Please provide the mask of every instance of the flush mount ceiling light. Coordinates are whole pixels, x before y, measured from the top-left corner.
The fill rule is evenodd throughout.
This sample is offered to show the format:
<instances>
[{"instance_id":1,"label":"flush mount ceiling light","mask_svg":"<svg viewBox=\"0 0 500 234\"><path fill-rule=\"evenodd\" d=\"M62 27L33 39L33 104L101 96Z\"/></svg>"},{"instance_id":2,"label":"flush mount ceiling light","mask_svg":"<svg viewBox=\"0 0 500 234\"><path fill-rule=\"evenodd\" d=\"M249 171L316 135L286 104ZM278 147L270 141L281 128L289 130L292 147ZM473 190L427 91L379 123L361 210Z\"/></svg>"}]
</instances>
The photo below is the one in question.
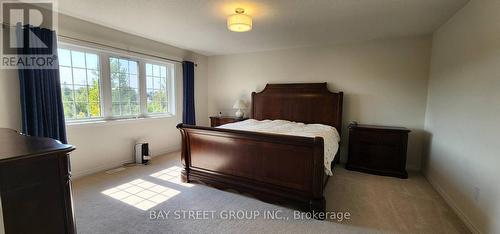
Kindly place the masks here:
<instances>
[{"instance_id":1,"label":"flush mount ceiling light","mask_svg":"<svg viewBox=\"0 0 500 234\"><path fill-rule=\"evenodd\" d=\"M243 32L250 31L252 28L252 17L249 15L245 14L244 15L245 11L243 8L236 8L235 11L236 14L234 14L228 17L227 22L227 26L230 31L239 32Z\"/></svg>"}]
</instances>

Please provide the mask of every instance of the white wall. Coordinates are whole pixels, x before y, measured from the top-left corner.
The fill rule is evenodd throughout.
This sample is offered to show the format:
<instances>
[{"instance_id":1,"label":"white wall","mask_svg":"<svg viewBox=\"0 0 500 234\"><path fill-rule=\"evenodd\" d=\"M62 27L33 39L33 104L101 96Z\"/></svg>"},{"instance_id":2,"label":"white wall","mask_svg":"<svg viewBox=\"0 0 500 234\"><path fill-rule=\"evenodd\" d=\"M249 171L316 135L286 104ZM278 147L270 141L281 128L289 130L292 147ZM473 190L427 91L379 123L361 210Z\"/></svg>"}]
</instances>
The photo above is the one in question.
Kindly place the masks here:
<instances>
[{"instance_id":1,"label":"white wall","mask_svg":"<svg viewBox=\"0 0 500 234\"><path fill-rule=\"evenodd\" d=\"M114 167L133 160L133 146L136 140L141 139L149 141L151 150L154 155L180 150L180 132L174 127L182 121L182 75L181 65L178 63L176 77L177 107L176 116L168 118L163 118L117 121L79 125L67 125L68 143L75 145L77 149L71 156L73 175L78 176ZM208 125L206 96L207 92L207 57L178 48L83 21L68 16L60 15L58 33L64 35L105 44L117 47L180 60L185 59L195 61L198 65L195 69L195 89L197 124ZM20 130L19 88L17 70L0 70L0 120L0 126Z\"/></svg>"},{"instance_id":2,"label":"white wall","mask_svg":"<svg viewBox=\"0 0 500 234\"><path fill-rule=\"evenodd\" d=\"M500 147L498 134L500 129L500 0L477 0L470 2L434 34L433 41L427 114L425 128L429 136L429 153L425 172L428 179L458 212L472 230L487 233L500 233L500 167Z\"/></svg>"},{"instance_id":3,"label":"white wall","mask_svg":"<svg viewBox=\"0 0 500 234\"><path fill-rule=\"evenodd\" d=\"M421 164L422 134L424 123L427 89L429 54L431 45L429 36L381 40L337 46L325 46L301 48L244 54L209 57L208 66L209 75L208 104L209 115L214 115L222 110L225 114L233 114L234 110L230 109L234 101L240 97L250 101L250 92L262 90L266 83L315 82L327 82L331 91L343 90L345 94L344 102L343 133L343 144L342 151L345 158L347 131L346 127L350 121L355 120L360 123L403 126L412 129L409 142L408 166L413 169L419 169Z\"/></svg>"},{"instance_id":4,"label":"white wall","mask_svg":"<svg viewBox=\"0 0 500 234\"><path fill-rule=\"evenodd\" d=\"M0 128L9 128L17 130L21 129L20 105L19 94L19 87L18 70L8 69L0 69Z\"/></svg>"}]
</instances>

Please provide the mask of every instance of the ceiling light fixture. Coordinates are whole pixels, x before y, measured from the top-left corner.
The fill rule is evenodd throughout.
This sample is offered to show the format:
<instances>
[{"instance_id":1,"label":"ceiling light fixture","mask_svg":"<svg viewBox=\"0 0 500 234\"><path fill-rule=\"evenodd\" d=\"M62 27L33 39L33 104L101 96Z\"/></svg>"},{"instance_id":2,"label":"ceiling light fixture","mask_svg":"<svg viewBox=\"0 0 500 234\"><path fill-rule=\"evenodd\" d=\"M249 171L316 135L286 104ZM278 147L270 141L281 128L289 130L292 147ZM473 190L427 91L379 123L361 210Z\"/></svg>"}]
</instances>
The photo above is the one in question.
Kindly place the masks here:
<instances>
[{"instance_id":1,"label":"ceiling light fixture","mask_svg":"<svg viewBox=\"0 0 500 234\"><path fill-rule=\"evenodd\" d=\"M244 15L245 11L243 8L236 8L234 13L237 13L232 15L227 18L227 26L230 31L239 32L243 32L250 31L252 28L252 17L249 15L245 14Z\"/></svg>"}]
</instances>

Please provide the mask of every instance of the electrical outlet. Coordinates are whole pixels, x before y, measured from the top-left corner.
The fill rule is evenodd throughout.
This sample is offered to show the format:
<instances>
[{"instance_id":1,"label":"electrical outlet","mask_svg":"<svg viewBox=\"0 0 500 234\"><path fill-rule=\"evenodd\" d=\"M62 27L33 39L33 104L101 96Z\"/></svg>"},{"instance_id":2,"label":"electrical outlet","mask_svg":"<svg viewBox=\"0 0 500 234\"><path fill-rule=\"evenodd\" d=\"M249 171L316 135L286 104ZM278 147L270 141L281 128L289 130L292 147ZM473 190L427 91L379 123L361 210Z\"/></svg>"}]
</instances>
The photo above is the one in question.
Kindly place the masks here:
<instances>
[{"instance_id":1,"label":"electrical outlet","mask_svg":"<svg viewBox=\"0 0 500 234\"><path fill-rule=\"evenodd\" d=\"M478 187L474 187L474 191L473 196L475 202L478 202L480 197L480 189Z\"/></svg>"}]
</instances>

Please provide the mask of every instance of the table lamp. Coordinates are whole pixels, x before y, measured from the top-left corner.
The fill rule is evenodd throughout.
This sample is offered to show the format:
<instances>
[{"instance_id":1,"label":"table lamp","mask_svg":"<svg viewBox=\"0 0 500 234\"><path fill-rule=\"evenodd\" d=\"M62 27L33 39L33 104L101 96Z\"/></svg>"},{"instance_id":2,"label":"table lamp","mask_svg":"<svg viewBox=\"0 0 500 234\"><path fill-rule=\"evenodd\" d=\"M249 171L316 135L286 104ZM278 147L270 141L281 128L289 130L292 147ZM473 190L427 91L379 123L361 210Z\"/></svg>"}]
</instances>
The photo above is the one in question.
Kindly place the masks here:
<instances>
[{"instance_id":1,"label":"table lamp","mask_svg":"<svg viewBox=\"0 0 500 234\"><path fill-rule=\"evenodd\" d=\"M244 100L239 99L234 103L233 108L233 109L237 109L237 112L235 114L236 117L241 118L245 115L244 114L241 109L246 109L246 104L242 101Z\"/></svg>"}]
</instances>

